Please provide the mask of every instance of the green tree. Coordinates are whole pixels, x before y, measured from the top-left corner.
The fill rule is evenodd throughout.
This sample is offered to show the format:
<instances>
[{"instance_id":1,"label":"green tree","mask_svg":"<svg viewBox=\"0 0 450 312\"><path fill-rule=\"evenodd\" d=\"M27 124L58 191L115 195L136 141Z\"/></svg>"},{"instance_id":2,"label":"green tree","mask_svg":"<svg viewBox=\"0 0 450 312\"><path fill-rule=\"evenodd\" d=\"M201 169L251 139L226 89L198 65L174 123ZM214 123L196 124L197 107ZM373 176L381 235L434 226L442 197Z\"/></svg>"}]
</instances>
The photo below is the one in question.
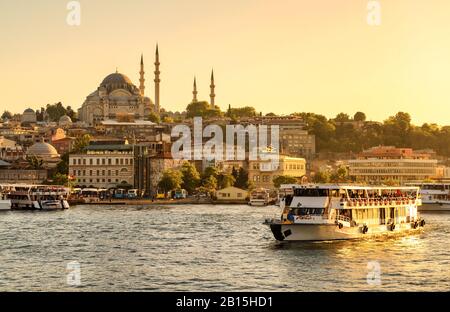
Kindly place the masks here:
<instances>
[{"instance_id":1,"label":"green tree","mask_svg":"<svg viewBox=\"0 0 450 312\"><path fill-rule=\"evenodd\" d=\"M283 184L294 184L298 183L298 182L297 178L289 176L278 176L273 179L273 183L276 188L281 188L279 187Z\"/></svg>"},{"instance_id":2,"label":"green tree","mask_svg":"<svg viewBox=\"0 0 450 312\"><path fill-rule=\"evenodd\" d=\"M65 153L61 158L61 160L57 165L56 169L56 173L58 173L62 175L68 175L69 173L69 153Z\"/></svg>"},{"instance_id":3,"label":"green tree","mask_svg":"<svg viewBox=\"0 0 450 312\"><path fill-rule=\"evenodd\" d=\"M70 181L68 175L59 173L56 173L52 176L51 181L49 184L54 185L62 186L66 186L70 187Z\"/></svg>"},{"instance_id":4,"label":"green tree","mask_svg":"<svg viewBox=\"0 0 450 312\"><path fill-rule=\"evenodd\" d=\"M232 174L224 173L220 173L217 177L218 184L218 188L221 189L223 189L234 185L236 181L236 180Z\"/></svg>"},{"instance_id":5,"label":"green tree","mask_svg":"<svg viewBox=\"0 0 450 312\"><path fill-rule=\"evenodd\" d=\"M60 101L57 103L52 105L48 104L46 108L46 112L50 120L50 121L57 122L58 122L61 117L65 115L67 115L67 110Z\"/></svg>"},{"instance_id":6,"label":"green tree","mask_svg":"<svg viewBox=\"0 0 450 312\"><path fill-rule=\"evenodd\" d=\"M209 193L210 193L214 192L217 188L218 183L216 178L214 176L210 176L204 181L203 182L202 186L206 189L207 189Z\"/></svg>"},{"instance_id":7,"label":"green tree","mask_svg":"<svg viewBox=\"0 0 450 312\"><path fill-rule=\"evenodd\" d=\"M246 106L245 107L237 108L229 108L228 112L227 113L227 117L239 119L240 118L250 117L254 117L258 115L255 108L254 107Z\"/></svg>"},{"instance_id":8,"label":"green tree","mask_svg":"<svg viewBox=\"0 0 450 312\"><path fill-rule=\"evenodd\" d=\"M222 114L219 108L218 107L212 108L211 109L211 105L207 102L205 101L202 101L198 102L194 102L188 105L186 109L186 117L189 118L198 117L209 118L216 117L220 117Z\"/></svg>"},{"instance_id":9,"label":"green tree","mask_svg":"<svg viewBox=\"0 0 450 312\"><path fill-rule=\"evenodd\" d=\"M36 170L39 170L44 168L44 163L43 159L37 157L33 155L28 155L26 158L29 168Z\"/></svg>"},{"instance_id":10,"label":"green tree","mask_svg":"<svg viewBox=\"0 0 450 312\"><path fill-rule=\"evenodd\" d=\"M243 189L248 189L250 185L249 180L248 171L241 167L238 172L238 175L235 182L234 186Z\"/></svg>"},{"instance_id":11,"label":"green tree","mask_svg":"<svg viewBox=\"0 0 450 312\"><path fill-rule=\"evenodd\" d=\"M177 189L180 189L183 181L182 179L182 175L180 171L171 169L169 169L164 171L162 177L159 182L157 187L167 195L170 192Z\"/></svg>"},{"instance_id":12,"label":"green tree","mask_svg":"<svg viewBox=\"0 0 450 312\"><path fill-rule=\"evenodd\" d=\"M330 181L330 176L329 172L325 171L319 171L314 175L313 180L314 183L329 183Z\"/></svg>"},{"instance_id":13,"label":"green tree","mask_svg":"<svg viewBox=\"0 0 450 312\"><path fill-rule=\"evenodd\" d=\"M72 106L67 106L66 111L67 116L70 117L73 122L76 122L78 118L77 117L77 113L70 107Z\"/></svg>"},{"instance_id":14,"label":"green tree","mask_svg":"<svg viewBox=\"0 0 450 312\"><path fill-rule=\"evenodd\" d=\"M182 188L186 190L191 195L200 184L201 180L200 175L195 167L195 166L188 162L185 162L181 168L182 182Z\"/></svg>"},{"instance_id":15,"label":"green tree","mask_svg":"<svg viewBox=\"0 0 450 312\"><path fill-rule=\"evenodd\" d=\"M353 118L354 121L366 121L366 117L365 113L361 112L356 112Z\"/></svg>"},{"instance_id":16,"label":"green tree","mask_svg":"<svg viewBox=\"0 0 450 312\"><path fill-rule=\"evenodd\" d=\"M2 115L1 118L3 120L10 120L14 117L13 116L10 111L5 110Z\"/></svg>"},{"instance_id":17,"label":"green tree","mask_svg":"<svg viewBox=\"0 0 450 312\"><path fill-rule=\"evenodd\" d=\"M344 113L339 113L335 118L334 120L338 122L343 122L350 121L350 116L348 114Z\"/></svg>"},{"instance_id":18,"label":"green tree","mask_svg":"<svg viewBox=\"0 0 450 312\"><path fill-rule=\"evenodd\" d=\"M338 168L331 174L330 178L330 182L337 183L342 183L347 182L349 181L349 177L347 168L345 166L341 166Z\"/></svg>"},{"instance_id":19,"label":"green tree","mask_svg":"<svg viewBox=\"0 0 450 312\"><path fill-rule=\"evenodd\" d=\"M73 153L81 153L84 149L86 147L89 145L92 138L89 134L85 134L77 138L76 139L73 145L72 152Z\"/></svg>"},{"instance_id":20,"label":"green tree","mask_svg":"<svg viewBox=\"0 0 450 312\"><path fill-rule=\"evenodd\" d=\"M160 116L154 112L151 112L149 115L149 121L151 121L151 122L159 124L161 121Z\"/></svg>"}]
</instances>

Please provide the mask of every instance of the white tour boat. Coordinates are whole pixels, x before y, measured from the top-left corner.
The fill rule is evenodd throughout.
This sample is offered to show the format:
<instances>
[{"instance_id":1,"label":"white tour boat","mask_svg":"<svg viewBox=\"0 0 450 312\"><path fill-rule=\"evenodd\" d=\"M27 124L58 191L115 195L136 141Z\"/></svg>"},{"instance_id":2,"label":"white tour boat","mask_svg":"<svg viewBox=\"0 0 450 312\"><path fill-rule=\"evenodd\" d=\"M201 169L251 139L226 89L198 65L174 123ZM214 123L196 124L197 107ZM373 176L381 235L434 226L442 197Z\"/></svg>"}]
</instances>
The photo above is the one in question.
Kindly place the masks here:
<instances>
[{"instance_id":1,"label":"white tour boat","mask_svg":"<svg viewBox=\"0 0 450 312\"><path fill-rule=\"evenodd\" d=\"M419 211L450 211L450 183L423 183L416 186L420 186L420 192L422 200L422 205L419 209Z\"/></svg>"},{"instance_id":2,"label":"white tour boat","mask_svg":"<svg viewBox=\"0 0 450 312\"><path fill-rule=\"evenodd\" d=\"M16 210L54 210L67 209L70 207L68 203L69 189L61 186L33 185L13 185L7 197L11 200L11 209Z\"/></svg>"},{"instance_id":3,"label":"white tour boat","mask_svg":"<svg viewBox=\"0 0 450 312\"><path fill-rule=\"evenodd\" d=\"M426 222L419 217L417 207L421 205L421 201L418 187L378 187L327 185L312 185L302 186L293 186L293 195L289 195L281 200L280 205L282 212L281 218L271 219L266 219L265 224L269 225L275 238L280 241L316 241L354 239L372 236L415 231L424 226Z\"/></svg>"}]
</instances>

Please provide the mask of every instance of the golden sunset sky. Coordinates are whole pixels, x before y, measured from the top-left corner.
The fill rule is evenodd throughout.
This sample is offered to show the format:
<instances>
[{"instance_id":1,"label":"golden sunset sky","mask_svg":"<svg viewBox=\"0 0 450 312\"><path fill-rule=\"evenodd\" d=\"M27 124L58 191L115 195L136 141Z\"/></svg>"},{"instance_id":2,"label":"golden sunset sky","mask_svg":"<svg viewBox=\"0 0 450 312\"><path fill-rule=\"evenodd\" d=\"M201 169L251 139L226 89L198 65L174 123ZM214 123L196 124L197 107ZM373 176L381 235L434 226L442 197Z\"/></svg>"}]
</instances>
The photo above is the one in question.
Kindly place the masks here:
<instances>
[{"instance_id":1,"label":"golden sunset sky","mask_svg":"<svg viewBox=\"0 0 450 312\"><path fill-rule=\"evenodd\" d=\"M210 70L215 67L217 103L221 107L250 105L265 113L273 112L283 114L304 111L316 112L331 117L342 111L351 114L363 110L371 120L382 120L398 111L410 112L415 123L432 122L450 125L450 0L380 0L382 17L381 26L369 26L366 20L368 0L162 0L81 0L81 26L73 27L66 24L67 0L0 0L0 62L1 110L20 112L29 107L36 109L49 103L61 102L79 108L87 95L96 90L103 78L118 68L138 86L140 53L144 53L146 68L146 95L153 99L153 66L155 43L159 42L161 59L161 105L168 110L182 111L191 100L193 76L197 76L200 99L208 100Z\"/></svg>"}]
</instances>

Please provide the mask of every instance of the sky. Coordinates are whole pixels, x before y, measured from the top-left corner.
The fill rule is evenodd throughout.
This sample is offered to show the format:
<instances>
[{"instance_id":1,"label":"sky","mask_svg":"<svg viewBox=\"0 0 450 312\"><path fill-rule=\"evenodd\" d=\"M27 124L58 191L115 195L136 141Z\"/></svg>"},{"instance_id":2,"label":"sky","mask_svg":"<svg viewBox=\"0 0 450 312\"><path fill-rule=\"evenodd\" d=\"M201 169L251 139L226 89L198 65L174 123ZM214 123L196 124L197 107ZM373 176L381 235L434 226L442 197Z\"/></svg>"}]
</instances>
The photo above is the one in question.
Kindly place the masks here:
<instances>
[{"instance_id":1,"label":"sky","mask_svg":"<svg viewBox=\"0 0 450 312\"><path fill-rule=\"evenodd\" d=\"M431 122L444 125L450 124L450 0L379 0L381 8L381 24L373 26L367 22L369 0L144 0L81 0L81 25L72 27L66 23L68 0L0 0L0 110L20 112L29 107L36 109L49 103L61 102L78 109L87 96L97 88L105 76L118 70L138 85L140 53L144 53L146 68L146 95L154 100L153 67L155 45L159 42L161 67L161 106L167 110L183 111L192 98L192 78L196 75L200 100L209 100L209 75L214 67L216 82L216 103L224 110L228 107L252 106L264 113L288 114L294 112L313 112L332 117L342 111L352 115L359 110L365 112L370 120L383 120L399 111L409 112L416 124Z\"/></svg>"}]
</instances>

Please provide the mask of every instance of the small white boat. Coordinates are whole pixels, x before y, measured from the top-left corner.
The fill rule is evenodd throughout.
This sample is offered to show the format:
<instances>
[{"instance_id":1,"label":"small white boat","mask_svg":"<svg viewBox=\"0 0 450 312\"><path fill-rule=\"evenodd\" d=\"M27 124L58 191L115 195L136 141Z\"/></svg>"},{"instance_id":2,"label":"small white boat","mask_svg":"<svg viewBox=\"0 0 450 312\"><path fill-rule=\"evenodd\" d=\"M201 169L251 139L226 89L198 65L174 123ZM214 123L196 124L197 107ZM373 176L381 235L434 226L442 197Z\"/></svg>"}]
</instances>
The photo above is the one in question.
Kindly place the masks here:
<instances>
[{"instance_id":1,"label":"small white boat","mask_svg":"<svg viewBox=\"0 0 450 312\"><path fill-rule=\"evenodd\" d=\"M272 198L271 193L269 190L263 188L259 188L252 191L250 195L249 205L252 206L266 206L276 201L276 198Z\"/></svg>"},{"instance_id":2,"label":"small white boat","mask_svg":"<svg viewBox=\"0 0 450 312\"><path fill-rule=\"evenodd\" d=\"M282 199L280 203L282 214L280 218L266 219L265 224L269 226L275 238L280 241L317 241L354 239L375 236L414 232L425 225L425 221L419 217L417 207L421 205L418 187L375 187L328 185L310 185L293 187L293 195L289 195Z\"/></svg>"}]
</instances>

